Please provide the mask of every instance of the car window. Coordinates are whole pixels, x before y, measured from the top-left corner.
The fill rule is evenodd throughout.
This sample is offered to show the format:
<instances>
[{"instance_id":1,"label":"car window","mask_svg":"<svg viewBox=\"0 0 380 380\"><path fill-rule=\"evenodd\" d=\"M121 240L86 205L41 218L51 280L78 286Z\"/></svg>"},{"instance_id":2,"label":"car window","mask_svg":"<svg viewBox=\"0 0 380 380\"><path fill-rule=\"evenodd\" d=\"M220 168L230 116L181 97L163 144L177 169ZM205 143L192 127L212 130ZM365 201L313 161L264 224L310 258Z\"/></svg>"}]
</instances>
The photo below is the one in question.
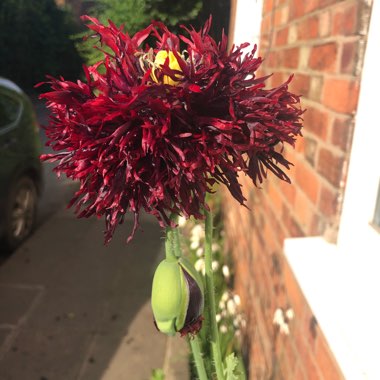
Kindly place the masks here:
<instances>
[{"instance_id":1,"label":"car window","mask_svg":"<svg viewBox=\"0 0 380 380\"><path fill-rule=\"evenodd\" d=\"M0 92L0 128L3 128L16 121L19 115L21 104L17 99L11 97L6 94Z\"/></svg>"}]
</instances>

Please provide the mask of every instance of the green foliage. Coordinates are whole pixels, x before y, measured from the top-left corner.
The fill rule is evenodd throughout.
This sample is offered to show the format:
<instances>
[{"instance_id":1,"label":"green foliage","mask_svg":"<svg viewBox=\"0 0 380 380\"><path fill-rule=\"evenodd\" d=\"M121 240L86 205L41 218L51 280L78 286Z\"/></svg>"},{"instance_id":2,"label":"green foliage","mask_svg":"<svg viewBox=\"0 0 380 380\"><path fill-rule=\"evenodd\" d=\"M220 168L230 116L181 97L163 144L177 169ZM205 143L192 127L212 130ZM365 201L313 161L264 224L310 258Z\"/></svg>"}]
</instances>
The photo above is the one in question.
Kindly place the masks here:
<instances>
[{"instance_id":1,"label":"green foliage","mask_svg":"<svg viewBox=\"0 0 380 380\"><path fill-rule=\"evenodd\" d=\"M166 25L170 25L171 27L175 27L182 23L192 23L196 21L196 18L199 14L201 10L203 2L200 0L195 1L181 0L172 1L162 0L150 0L148 5L152 15L153 19L163 21Z\"/></svg>"},{"instance_id":2,"label":"green foliage","mask_svg":"<svg viewBox=\"0 0 380 380\"><path fill-rule=\"evenodd\" d=\"M109 19L118 26L123 25L129 35L133 35L139 30L144 28L153 20L163 21L170 29L175 31L180 23L190 23L196 19L202 7L202 0L193 1L181 0L176 1L158 0L95 0L93 6L89 9L89 14L99 19L103 23L107 23ZM103 53L97 49L93 48L96 42L96 40L90 38L82 42L81 40L85 35L89 35L88 31L77 35L77 41L76 46L87 64L93 64L103 58Z\"/></svg>"},{"instance_id":3,"label":"green foliage","mask_svg":"<svg viewBox=\"0 0 380 380\"><path fill-rule=\"evenodd\" d=\"M232 353L226 357L224 368L225 366L224 374L227 380L239 380L238 375L237 377L236 371L238 364L238 360L235 355L236 354Z\"/></svg>"},{"instance_id":4,"label":"green foliage","mask_svg":"<svg viewBox=\"0 0 380 380\"><path fill-rule=\"evenodd\" d=\"M163 370L161 369L154 369L152 372L150 379L151 380L165 380L165 375Z\"/></svg>"},{"instance_id":5,"label":"green foliage","mask_svg":"<svg viewBox=\"0 0 380 380\"><path fill-rule=\"evenodd\" d=\"M123 24L130 35L132 35L147 25L151 19L150 15L146 12L147 4L147 0L96 0L88 13L93 16L99 19L102 23L107 24L109 19L118 26ZM86 31L76 36L77 40L76 47L86 63L86 64L90 65L95 63L103 58L103 54L99 49L94 49L94 45L100 46L97 43L97 39L89 38L83 42L82 39L85 36L91 35L91 31L86 30Z\"/></svg>"},{"instance_id":6,"label":"green foliage","mask_svg":"<svg viewBox=\"0 0 380 380\"><path fill-rule=\"evenodd\" d=\"M57 7L54 0L0 0L0 39L1 43L0 66L0 75L12 79L27 90L31 90L36 83L44 80L46 74L57 75L62 75L69 79L77 76L81 67L81 60L69 36L76 32L76 28L68 11Z\"/></svg>"},{"instance_id":7,"label":"green foliage","mask_svg":"<svg viewBox=\"0 0 380 380\"><path fill-rule=\"evenodd\" d=\"M246 379L246 374L245 376L244 370L241 365L241 361L240 359L236 357L234 353L229 354L225 359L224 369L225 367L224 373L226 380L241 380Z\"/></svg>"}]
</instances>

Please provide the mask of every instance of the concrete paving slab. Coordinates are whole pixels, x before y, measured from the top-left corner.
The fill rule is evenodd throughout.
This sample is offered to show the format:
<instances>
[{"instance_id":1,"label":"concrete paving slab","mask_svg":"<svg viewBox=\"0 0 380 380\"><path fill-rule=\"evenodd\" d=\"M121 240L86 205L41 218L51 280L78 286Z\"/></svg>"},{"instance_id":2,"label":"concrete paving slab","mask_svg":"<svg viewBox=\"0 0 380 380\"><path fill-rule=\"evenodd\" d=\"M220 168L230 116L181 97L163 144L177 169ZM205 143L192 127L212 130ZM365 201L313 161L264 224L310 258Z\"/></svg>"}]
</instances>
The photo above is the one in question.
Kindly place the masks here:
<instances>
[{"instance_id":1,"label":"concrete paving slab","mask_svg":"<svg viewBox=\"0 0 380 380\"><path fill-rule=\"evenodd\" d=\"M145 321L151 319L151 311L149 300L139 311L129 326L128 330L122 338L118 337L120 342L115 352L106 369L102 375L100 380L122 380L127 379L148 380L154 368L161 368L163 365L167 344L167 339L162 339L162 334L158 333L152 324L146 324ZM107 343L95 345L89 353L93 358L101 358L104 350L107 346ZM95 366L87 365L86 370L80 375L80 380L90 380L94 379L94 374ZM111 337L102 337L105 343ZM145 349L149 346L149 350Z\"/></svg>"},{"instance_id":2,"label":"concrete paving slab","mask_svg":"<svg viewBox=\"0 0 380 380\"><path fill-rule=\"evenodd\" d=\"M163 368L165 375L165 380L186 380L190 378L189 359L189 351L187 342L185 338L176 335L176 336L168 339L165 359Z\"/></svg>"},{"instance_id":3,"label":"concrete paving slab","mask_svg":"<svg viewBox=\"0 0 380 380\"><path fill-rule=\"evenodd\" d=\"M17 326L28 313L43 290L39 287L31 286L24 286L17 284L0 284L0 298L2 306L0 309L0 325L8 325Z\"/></svg>"},{"instance_id":4,"label":"concrete paving slab","mask_svg":"<svg viewBox=\"0 0 380 380\"><path fill-rule=\"evenodd\" d=\"M8 338L11 338L11 335L14 329L13 326L1 325L0 326L0 347L2 347L6 345L6 342Z\"/></svg>"},{"instance_id":5,"label":"concrete paving slab","mask_svg":"<svg viewBox=\"0 0 380 380\"><path fill-rule=\"evenodd\" d=\"M95 219L77 220L70 210L63 209L41 226L28 242L0 267L0 295L2 302L0 317L0 374L0 380L141 380L149 379L152 368L163 368L167 346L167 338L155 330L150 305L150 288L155 267L163 254L162 233L155 219L143 216L142 224L145 231L139 232L131 244L124 244L131 225L122 226L109 246L103 246L103 222Z\"/></svg>"}]
</instances>

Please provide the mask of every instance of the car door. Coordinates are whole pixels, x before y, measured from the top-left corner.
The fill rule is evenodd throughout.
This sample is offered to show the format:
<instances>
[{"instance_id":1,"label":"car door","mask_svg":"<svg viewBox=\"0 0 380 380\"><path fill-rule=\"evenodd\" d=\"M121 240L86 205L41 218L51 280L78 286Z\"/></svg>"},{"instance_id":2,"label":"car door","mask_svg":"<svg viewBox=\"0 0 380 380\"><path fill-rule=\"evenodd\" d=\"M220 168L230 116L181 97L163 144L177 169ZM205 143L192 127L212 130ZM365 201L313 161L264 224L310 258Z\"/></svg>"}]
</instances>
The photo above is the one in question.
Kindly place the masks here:
<instances>
[{"instance_id":1,"label":"car door","mask_svg":"<svg viewBox=\"0 0 380 380\"><path fill-rule=\"evenodd\" d=\"M23 151L20 151L19 142L22 132L21 128L19 128L19 122L21 118L23 105L22 98L17 94L6 88L0 87L0 203L5 199L13 175L23 155Z\"/></svg>"}]
</instances>

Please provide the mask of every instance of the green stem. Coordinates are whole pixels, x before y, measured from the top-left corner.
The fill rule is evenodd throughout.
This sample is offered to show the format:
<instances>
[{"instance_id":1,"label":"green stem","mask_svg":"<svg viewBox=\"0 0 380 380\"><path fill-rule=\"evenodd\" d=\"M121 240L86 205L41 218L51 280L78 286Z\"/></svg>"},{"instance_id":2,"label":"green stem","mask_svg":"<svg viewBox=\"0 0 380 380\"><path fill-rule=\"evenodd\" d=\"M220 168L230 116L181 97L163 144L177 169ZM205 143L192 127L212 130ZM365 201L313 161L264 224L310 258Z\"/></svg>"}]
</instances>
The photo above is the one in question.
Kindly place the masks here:
<instances>
[{"instance_id":1,"label":"green stem","mask_svg":"<svg viewBox=\"0 0 380 380\"><path fill-rule=\"evenodd\" d=\"M205 210L205 214L206 218L205 223L205 270L206 288L208 304L206 306L209 310L209 320L211 331L211 345L213 357L217 378L219 380L224 379L223 365L220 347L220 342L218 329L216 319L216 311L215 292L213 275L212 264L212 242L213 226L212 215L210 211Z\"/></svg>"},{"instance_id":2,"label":"green stem","mask_svg":"<svg viewBox=\"0 0 380 380\"><path fill-rule=\"evenodd\" d=\"M179 232L178 228L167 227L166 230L165 249L166 259L171 260L178 260L182 255L180 244ZM200 380L208 380L201 352L199 340L200 339L196 336L192 337L189 337L191 347L193 356L197 370L198 374Z\"/></svg>"},{"instance_id":3,"label":"green stem","mask_svg":"<svg viewBox=\"0 0 380 380\"><path fill-rule=\"evenodd\" d=\"M165 247L165 251L166 259L171 260L176 260L182 256L182 253L180 247L179 237L179 233L178 228L167 227L166 230ZM179 218L175 215L171 215L171 220L175 221Z\"/></svg>"},{"instance_id":4,"label":"green stem","mask_svg":"<svg viewBox=\"0 0 380 380\"><path fill-rule=\"evenodd\" d=\"M174 249L174 238L175 240L174 233L174 229L170 227L167 227L166 229L165 248L165 253L166 259L171 261L173 260L177 260L177 254L178 254Z\"/></svg>"},{"instance_id":5,"label":"green stem","mask_svg":"<svg viewBox=\"0 0 380 380\"><path fill-rule=\"evenodd\" d=\"M196 367L199 379L200 380L208 380L207 375L204 364L201 352L199 339L197 335L193 337L189 337L190 344L191 346L192 352Z\"/></svg>"}]
</instances>

